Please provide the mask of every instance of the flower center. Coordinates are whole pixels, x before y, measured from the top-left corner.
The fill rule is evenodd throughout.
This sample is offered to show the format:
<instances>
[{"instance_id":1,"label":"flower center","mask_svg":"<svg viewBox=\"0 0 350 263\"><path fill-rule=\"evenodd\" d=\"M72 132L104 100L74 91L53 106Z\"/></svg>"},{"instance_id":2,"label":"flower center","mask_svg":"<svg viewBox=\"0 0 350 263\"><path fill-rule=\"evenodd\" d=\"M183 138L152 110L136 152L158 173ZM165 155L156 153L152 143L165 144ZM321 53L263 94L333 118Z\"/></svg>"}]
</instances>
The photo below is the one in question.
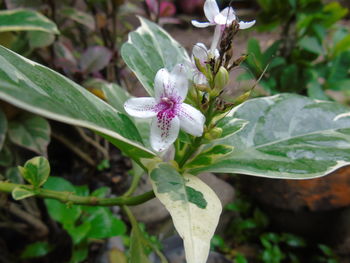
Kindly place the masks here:
<instances>
[{"instance_id":1,"label":"flower center","mask_svg":"<svg viewBox=\"0 0 350 263\"><path fill-rule=\"evenodd\" d=\"M161 100L166 107L167 105L167 109L173 109L173 108L175 104L175 103L172 99L165 97L164 96Z\"/></svg>"},{"instance_id":2,"label":"flower center","mask_svg":"<svg viewBox=\"0 0 350 263\"><path fill-rule=\"evenodd\" d=\"M178 104L178 102L176 98L168 97L162 97L159 102L155 109L157 112L157 116L159 120L165 118L172 120L177 114Z\"/></svg>"}]
</instances>

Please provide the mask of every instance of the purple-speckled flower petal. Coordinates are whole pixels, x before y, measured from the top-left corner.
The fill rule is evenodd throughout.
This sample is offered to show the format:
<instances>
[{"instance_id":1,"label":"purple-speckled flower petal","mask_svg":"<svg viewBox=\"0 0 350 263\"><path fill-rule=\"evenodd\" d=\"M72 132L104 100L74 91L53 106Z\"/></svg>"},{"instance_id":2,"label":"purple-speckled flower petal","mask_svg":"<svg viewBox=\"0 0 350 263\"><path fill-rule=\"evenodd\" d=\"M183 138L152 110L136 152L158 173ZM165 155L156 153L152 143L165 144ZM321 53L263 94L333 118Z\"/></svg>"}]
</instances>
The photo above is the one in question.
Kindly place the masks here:
<instances>
[{"instance_id":1,"label":"purple-speckled flower petal","mask_svg":"<svg viewBox=\"0 0 350 263\"><path fill-rule=\"evenodd\" d=\"M161 68L157 73L155 77L154 86L155 95L155 99L159 102L161 98L161 97L165 95L165 91L168 86L169 88L170 75L166 68Z\"/></svg>"},{"instance_id":2,"label":"purple-speckled flower petal","mask_svg":"<svg viewBox=\"0 0 350 263\"><path fill-rule=\"evenodd\" d=\"M130 115L134 117L143 118L150 118L156 116L157 112L155 111L156 101L154 98L146 97L143 97L139 98L132 98L127 100L124 104L124 108L126 112Z\"/></svg>"},{"instance_id":3,"label":"purple-speckled flower petal","mask_svg":"<svg viewBox=\"0 0 350 263\"><path fill-rule=\"evenodd\" d=\"M184 64L177 64L171 72L170 75L170 89L166 92L171 96L172 96L177 99L178 99L179 104L180 103L185 100L188 90L188 82L187 73Z\"/></svg>"},{"instance_id":4,"label":"purple-speckled flower petal","mask_svg":"<svg viewBox=\"0 0 350 263\"><path fill-rule=\"evenodd\" d=\"M173 118L168 118L167 114L163 114L163 115L155 117L152 121L150 135L150 143L153 149L158 152L161 152L165 150L174 143L178 135L180 127L180 122L178 117L174 116Z\"/></svg>"},{"instance_id":5,"label":"purple-speckled flower petal","mask_svg":"<svg viewBox=\"0 0 350 263\"><path fill-rule=\"evenodd\" d=\"M206 0L204 6L204 11L205 15L209 22L213 23L214 21L214 19L220 12L219 8L216 2L216 0Z\"/></svg>"},{"instance_id":6,"label":"purple-speckled flower petal","mask_svg":"<svg viewBox=\"0 0 350 263\"><path fill-rule=\"evenodd\" d=\"M201 112L190 105L185 103L182 103L178 114L180 121L181 129L190 134L197 137L202 135L205 121L205 117Z\"/></svg>"}]
</instances>

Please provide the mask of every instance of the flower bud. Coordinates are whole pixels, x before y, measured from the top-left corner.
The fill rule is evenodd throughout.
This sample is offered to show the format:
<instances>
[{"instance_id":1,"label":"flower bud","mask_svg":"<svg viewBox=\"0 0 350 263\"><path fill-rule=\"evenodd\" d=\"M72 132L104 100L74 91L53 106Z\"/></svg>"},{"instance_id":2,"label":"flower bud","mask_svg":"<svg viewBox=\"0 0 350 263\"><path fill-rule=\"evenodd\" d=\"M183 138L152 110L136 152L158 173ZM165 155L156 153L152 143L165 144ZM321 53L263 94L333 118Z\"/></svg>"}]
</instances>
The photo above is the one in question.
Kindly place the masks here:
<instances>
[{"instance_id":1,"label":"flower bud","mask_svg":"<svg viewBox=\"0 0 350 263\"><path fill-rule=\"evenodd\" d=\"M225 86L228 83L229 79L229 74L227 70L222 66L221 66L215 77L215 89L218 89L216 90L221 91Z\"/></svg>"},{"instance_id":2,"label":"flower bud","mask_svg":"<svg viewBox=\"0 0 350 263\"><path fill-rule=\"evenodd\" d=\"M209 130L209 131L205 133L205 139L212 140L220 138L220 137L222 134L222 128L216 127L213 128Z\"/></svg>"}]
</instances>

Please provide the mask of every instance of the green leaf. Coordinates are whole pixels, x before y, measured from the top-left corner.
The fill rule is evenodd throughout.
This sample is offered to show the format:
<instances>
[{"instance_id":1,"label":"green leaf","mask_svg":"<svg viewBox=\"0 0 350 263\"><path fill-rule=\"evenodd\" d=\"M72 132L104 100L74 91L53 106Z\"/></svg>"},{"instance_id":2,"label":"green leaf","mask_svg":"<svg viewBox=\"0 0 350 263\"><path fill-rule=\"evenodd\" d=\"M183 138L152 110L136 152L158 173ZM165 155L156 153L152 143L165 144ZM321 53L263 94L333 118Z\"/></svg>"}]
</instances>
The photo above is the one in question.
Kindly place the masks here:
<instances>
[{"instance_id":1,"label":"green leaf","mask_svg":"<svg viewBox=\"0 0 350 263\"><path fill-rule=\"evenodd\" d=\"M147 20L141 17L139 17L141 25L136 31L130 33L129 36L128 42L124 43L121 50L121 54L125 62L128 66L135 74L148 93L152 96L154 92L153 88L155 75L160 68L165 68L171 71L176 64L183 63L190 61L185 49L166 32L160 27L154 23Z\"/></svg>"},{"instance_id":2,"label":"green leaf","mask_svg":"<svg viewBox=\"0 0 350 263\"><path fill-rule=\"evenodd\" d=\"M45 47L50 45L54 42L55 38L54 34L45 32L43 31L29 31L27 34L29 42L30 47L33 48L40 48Z\"/></svg>"},{"instance_id":3,"label":"green leaf","mask_svg":"<svg viewBox=\"0 0 350 263\"><path fill-rule=\"evenodd\" d=\"M71 19L76 22L85 26L91 30L95 30L95 22L93 17L89 14L85 12L72 8L67 7L60 10L60 14L61 14Z\"/></svg>"},{"instance_id":4,"label":"green leaf","mask_svg":"<svg viewBox=\"0 0 350 263\"><path fill-rule=\"evenodd\" d=\"M44 31L50 33L58 34L59 32L55 24L47 18L41 14L35 11L24 9L17 9L13 10L4 10L0 11L0 32L9 31Z\"/></svg>"},{"instance_id":5,"label":"green leaf","mask_svg":"<svg viewBox=\"0 0 350 263\"><path fill-rule=\"evenodd\" d=\"M59 74L47 68L18 55L7 49L0 47L0 81L1 87L0 94L0 98L18 107L52 119L73 125L80 126L91 129L102 135L127 154L139 162L141 158L151 158L155 154L141 145L141 138L135 126L127 116L118 112L112 107L102 101L85 89Z\"/></svg>"},{"instance_id":6,"label":"green leaf","mask_svg":"<svg viewBox=\"0 0 350 263\"><path fill-rule=\"evenodd\" d=\"M131 97L128 93L128 92L118 85L114 83L104 83L106 84L101 86L102 89L106 97L107 102L116 109L120 112L125 113L124 105L125 101Z\"/></svg>"},{"instance_id":7,"label":"green leaf","mask_svg":"<svg viewBox=\"0 0 350 263\"><path fill-rule=\"evenodd\" d=\"M222 129L222 133L220 137L223 138L230 136L236 133L245 127L248 122L246 120L242 120L230 117L223 118L225 119L220 120L217 126L218 127Z\"/></svg>"},{"instance_id":8,"label":"green leaf","mask_svg":"<svg viewBox=\"0 0 350 263\"><path fill-rule=\"evenodd\" d=\"M147 242L144 237L142 232L137 223L137 222L133 223L132 221L132 227L130 241L130 258L129 262L132 263L151 263L151 262L145 252L145 246Z\"/></svg>"},{"instance_id":9,"label":"green leaf","mask_svg":"<svg viewBox=\"0 0 350 263\"><path fill-rule=\"evenodd\" d=\"M285 91L291 90L295 90L298 84L298 69L297 65L293 64L289 64L291 65L286 66L283 71L281 75L281 86L280 88Z\"/></svg>"},{"instance_id":10,"label":"green leaf","mask_svg":"<svg viewBox=\"0 0 350 263\"><path fill-rule=\"evenodd\" d=\"M86 220L91 223L91 228L88 234L88 237L92 238L101 239L120 235L126 232L126 227L123 221L115 217L112 213L108 208L100 208Z\"/></svg>"},{"instance_id":11,"label":"green leaf","mask_svg":"<svg viewBox=\"0 0 350 263\"><path fill-rule=\"evenodd\" d=\"M241 254L238 253L236 257L234 262L237 263L248 263L247 259Z\"/></svg>"},{"instance_id":12,"label":"green leaf","mask_svg":"<svg viewBox=\"0 0 350 263\"><path fill-rule=\"evenodd\" d=\"M0 152L2 148L5 140L7 129L7 125L8 127L6 116L1 109L0 107Z\"/></svg>"},{"instance_id":13,"label":"green leaf","mask_svg":"<svg viewBox=\"0 0 350 263\"><path fill-rule=\"evenodd\" d=\"M7 169L5 173L5 177L12 183L19 184L23 184L23 180L24 181L19 171L18 167L11 167Z\"/></svg>"},{"instance_id":14,"label":"green leaf","mask_svg":"<svg viewBox=\"0 0 350 263\"><path fill-rule=\"evenodd\" d=\"M218 144L211 147L205 149L188 162L185 167L189 169L196 167L206 167L217 162L217 160L218 160L229 154L233 151L233 147L225 145Z\"/></svg>"},{"instance_id":15,"label":"green leaf","mask_svg":"<svg viewBox=\"0 0 350 263\"><path fill-rule=\"evenodd\" d=\"M47 156L47 147L50 141L50 126L47 120L39 116L28 113L23 113L17 118L9 122L9 137L12 142L22 147L26 148L35 152Z\"/></svg>"},{"instance_id":16,"label":"green leaf","mask_svg":"<svg viewBox=\"0 0 350 263\"><path fill-rule=\"evenodd\" d=\"M350 119L349 108L333 102L317 101L302 96L289 94L283 94L270 97L253 99L242 104L227 116L246 120L249 122L244 129L234 135L214 142L220 144L234 146L233 152L209 167L204 167L188 170L193 174L206 171L226 173L238 173L257 176L275 178L305 179L323 176L337 169L350 163Z\"/></svg>"},{"instance_id":17,"label":"green leaf","mask_svg":"<svg viewBox=\"0 0 350 263\"><path fill-rule=\"evenodd\" d=\"M299 46L309 52L319 55L323 54L323 48L321 44L319 42L316 37L312 37L306 36L299 41Z\"/></svg>"},{"instance_id":18,"label":"green leaf","mask_svg":"<svg viewBox=\"0 0 350 263\"><path fill-rule=\"evenodd\" d=\"M12 153L10 149L7 145L5 145L0 152L0 166L8 166L12 164L13 158Z\"/></svg>"},{"instance_id":19,"label":"green leaf","mask_svg":"<svg viewBox=\"0 0 350 263\"><path fill-rule=\"evenodd\" d=\"M80 263L84 261L88 256L89 249L88 248L88 243L85 239L84 241L77 245L73 247L72 255L70 260L69 263Z\"/></svg>"},{"instance_id":20,"label":"green leaf","mask_svg":"<svg viewBox=\"0 0 350 263\"><path fill-rule=\"evenodd\" d=\"M312 81L307 84L307 94L310 98L314 99L325 100L329 100L329 97L327 96L322 88L321 84L316 80Z\"/></svg>"},{"instance_id":21,"label":"green leaf","mask_svg":"<svg viewBox=\"0 0 350 263\"><path fill-rule=\"evenodd\" d=\"M87 236L91 228L91 226L90 222L85 222L77 226L73 225L67 225L67 223L64 227L67 231L71 237L73 241L73 244L76 245L82 242Z\"/></svg>"},{"instance_id":22,"label":"green leaf","mask_svg":"<svg viewBox=\"0 0 350 263\"><path fill-rule=\"evenodd\" d=\"M189 174L181 175L171 165L162 163L149 172L153 189L158 199L163 203L170 213L175 227L180 236L183 237L187 263L205 263L209 253L210 245L210 241L213 235L219 219L222 209L221 202L213 191L204 183L198 178Z\"/></svg>"},{"instance_id":23,"label":"green leaf","mask_svg":"<svg viewBox=\"0 0 350 263\"><path fill-rule=\"evenodd\" d=\"M76 220L80 217L81 213L81 208L80 206L64 204L56 200L50 199L45 199L45 203L49 214L53 219L59 222L64 225L70 225L74 224ZM70 193L75 194L75 187L71 183L64 179L59 177L50 176L44 186L45 190L46 189L58 191L63 191L68 194Z\"/></svg>"},{"instance_id":24,"label":"green leaf","mask_svg":"<svg viewBox=\"0 0 350 263\"><path fill-rule=\"evenodd\" d=\"M34 196L36 193L32 190L27 189L20 187L16 187L12 192L12 196L14 200L22 200L26 198Z\"/></svg>"},{"instance_id":25,"label":"green leaf","mask_svg":"<svg viewBox=\"0 0 350 263\"><path fill-rule=\"evenodd\" d=\"M110 192L110 188L108 187L103 187L99 188L94 191L93 191L91 195L97 197L102 198L106 197L109 192Z\"/></svg>"},{"instance_id":26,"label":"green leaf","mask_svg":"<svg viewBox=\"0 0 350 263\"><path fill-rule=\"evenodd\" d=\"M338 56L340 54L345 51L348 51L350 48L350 34L349 34L343 38L343 39L338 42L334 48L334 56Z\"/></svg>"},{"instance_id":27,"label":"green leaf","mask_svg":"<svg viewBox=\"0 0 350 263\"><path fill-rule=\"evenodd\" d=\"M264 69L264 64L263 66L264 60L264 58L261 52L261 50L260 45L258 40L254 38L252 38L248 41L248 45L247 49L248 53L248 57L246 61L250 68L253 69L255 75L257 75L261 73Z\"/></svg>"},{"instance_id":28,"label":"green leaf","mask_svg":"<svg viewBox=\"0 0 350 263\"><path fill-rule=\"evenodd\" d=\"M350 80L349 76L349 72L348 70L350 67L350 51L346 51L331 60L327 65L327 75L325 76L326 82L326 87L333 90L348 90L349 80Z\"/></svg>"},{"instance_id":29,"label":"green leaf","mask_svg":"<svg viewBox=\"0 0 350 263\"><path fill-rule=\"evenodd\" d=\"M48 254L53 248L49 243L45 242L36 242L26 246L24 250L21 254L21 258L23 259L36 258L44 256Z\"/></svg>"},{"instance_id":30,"label":"green leaf","mask_svg":"<svg viewBox=\"0 0 350 263\"><path fill-rule=\"evenodd\" d=\"M100 79L90 79L83 84L83 86L88 88L88 89L93 91L95 89L101 90L106 101L118 111L122 113L126 113L125 109L124 108L124 102L132 96L124 89L120 86L114 83L109 83Z\"/></svg>"},{"instance_id":31,"label":"green leaf","mask_svg":"<svg viewBox=\"0 0 350 263\"><path fill-rule=\"evenodd\" d=\"M18 168L23 178L36 188L37 188L43 185L47 180L50 174L50 167L49 163L46 158L40 157L34 157L26 162L24 166L24 167L19 166Z\"/></svg>"}]
</instances>

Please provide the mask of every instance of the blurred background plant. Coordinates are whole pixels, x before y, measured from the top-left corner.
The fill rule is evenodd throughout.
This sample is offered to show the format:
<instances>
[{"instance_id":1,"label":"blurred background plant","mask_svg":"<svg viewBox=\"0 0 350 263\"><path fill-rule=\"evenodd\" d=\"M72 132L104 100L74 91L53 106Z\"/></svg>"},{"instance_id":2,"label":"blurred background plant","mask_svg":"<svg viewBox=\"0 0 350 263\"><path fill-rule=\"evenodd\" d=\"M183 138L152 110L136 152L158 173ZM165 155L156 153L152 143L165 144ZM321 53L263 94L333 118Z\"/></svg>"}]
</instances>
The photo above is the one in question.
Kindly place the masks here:
<instances>
[{"instance_id":1,"label":"blurred background plant","mask_svg":"<svg viewBox=\"0 0 350 263\"><path fill-rule=\"evenodd\" d=\"M350 35L349 28L341 24L341 19L347 15L348 10L337 1L332 1L326 4L320 0L291 0L287 1L269 0L257 0L261 10L258 20L259 31L279 31L278 39L269 44L267 48L263 51L257 39L253 38L248 41L247 53L249 54L245 64L257 79L267 67L266 73L262 77L260 84L267 94L273 95L282 92L292 92L307 95L314 99L337 100L343 103L349 103L350 69ZM244 74L240 78L249 78L249 74Z\"/></svg>"},{"instance_id":2,"label":"blurred background plant","mask_svg":"<svg viewBox=\"0 0 350 263\"><path fill-rule=\"evenodd\" d=\"M225 229L224 235L215 235L211 244L213 250L222 252L231 260L236 263L258 262L271 263L280 263L284 262L297 263L307 262L318 263L326 262L329 263L336 263L340 262L334 251L328 246L323 244L319 244L295 234L282 232L271 232L274 228L270 223L267 215L248 196L238 193L238 196L234 202L225 206L226 213L233 213L233 218Z\"/></svg>"}]
</instances>

